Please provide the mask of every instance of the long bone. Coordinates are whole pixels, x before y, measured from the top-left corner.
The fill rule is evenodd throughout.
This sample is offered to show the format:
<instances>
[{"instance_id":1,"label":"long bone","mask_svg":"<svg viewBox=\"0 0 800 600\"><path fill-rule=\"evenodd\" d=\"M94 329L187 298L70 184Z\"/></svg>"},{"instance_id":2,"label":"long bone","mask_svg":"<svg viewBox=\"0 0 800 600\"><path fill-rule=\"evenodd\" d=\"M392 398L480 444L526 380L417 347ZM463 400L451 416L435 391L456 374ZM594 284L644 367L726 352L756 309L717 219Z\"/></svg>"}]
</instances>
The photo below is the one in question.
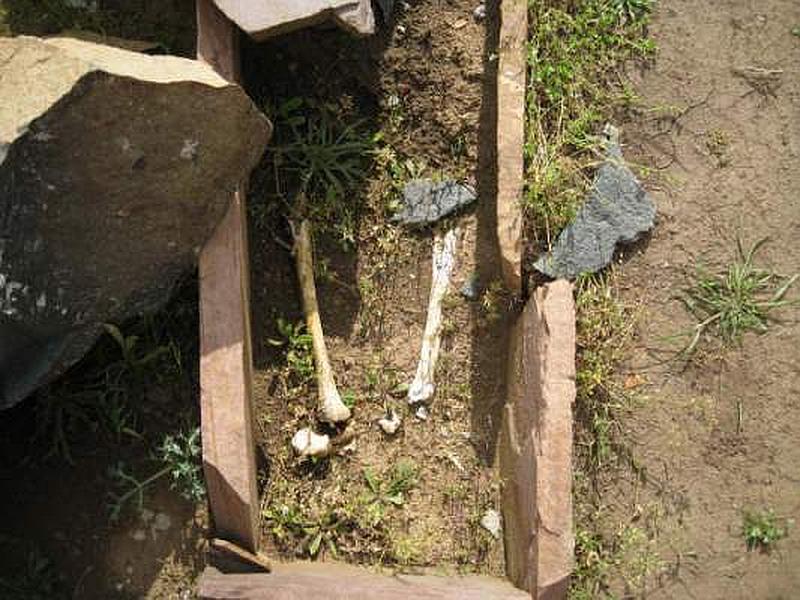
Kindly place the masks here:
<instances>
[{"instance_id":1,"label":"long bone","mask_svg":"<svg viewBox=\"0 0 800 600\"><path fill-rule=\"evenodd\" d=\"M432 268L432 281L426 322L418 365L415 376L408 390L407 399L409 404L417 406L416 416L424 419L427 415L425 405L435 394L435 370L440 351L442 320L442 303L448 289L451 275L455 265L458 229L454 227L443 234L437 231L434 237Z\"/></svg>"},{"instance_id":2,"label":"long bone","mask_svg":"<svg viewBox=\"0 0 800 600\"><path fill-rule=\"evenodd\" d=\"M335 382L326 346L320 317L314 280L313 255L311 236L311 226L308 219L303 218L295 226L294 245L295 263L302 296L302 300L307 329L312 338L313 351L320 406L320 420L331 423L338 423L349 420L351 414L350 409L343 403ZM301 205L305 198L299 198Z\"/></svg>"}]
</instances>

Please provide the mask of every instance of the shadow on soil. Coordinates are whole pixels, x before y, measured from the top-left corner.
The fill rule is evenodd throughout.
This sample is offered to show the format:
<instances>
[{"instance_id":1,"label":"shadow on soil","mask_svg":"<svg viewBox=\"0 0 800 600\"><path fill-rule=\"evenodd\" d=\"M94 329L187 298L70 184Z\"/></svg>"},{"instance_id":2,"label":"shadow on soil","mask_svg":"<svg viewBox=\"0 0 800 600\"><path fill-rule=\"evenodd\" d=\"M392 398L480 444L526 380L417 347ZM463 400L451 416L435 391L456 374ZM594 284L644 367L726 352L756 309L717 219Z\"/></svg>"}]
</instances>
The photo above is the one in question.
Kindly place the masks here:
<instances>
[{"instance_id":1,"label":"shadow on soil","mask_svg":"<svg viewBox=\"0 0 800 600\"><path fill-rule=\"evenodd\" d=\"M488 465L494 464L506 392L506 381L510 331L514 316L509 298L503 294L499 310L493 318L487 319L483 307L478 303L473 304L474 325L470 379L473 394L472 422L473 442L480 457ZM497 129L497 60L489 60L497 47L499 35L499 17L497 3L487 3L487 23L484 47L484 73L478 148L478 223L476 240L475 261L480 289L484 291L493 283L501 279L500 251L497 235L496 201L497 191L496 149Z\"/></svg>"}]
</instances>

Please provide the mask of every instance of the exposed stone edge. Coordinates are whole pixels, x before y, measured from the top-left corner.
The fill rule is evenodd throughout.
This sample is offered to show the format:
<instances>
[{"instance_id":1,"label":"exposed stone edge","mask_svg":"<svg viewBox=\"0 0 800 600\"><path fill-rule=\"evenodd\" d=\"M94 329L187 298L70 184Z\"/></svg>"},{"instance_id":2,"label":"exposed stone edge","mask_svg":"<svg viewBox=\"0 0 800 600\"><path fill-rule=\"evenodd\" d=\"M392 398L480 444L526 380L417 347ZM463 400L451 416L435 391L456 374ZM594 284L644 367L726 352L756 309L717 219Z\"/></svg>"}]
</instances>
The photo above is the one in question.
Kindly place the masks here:
<instances>
[{"instance_id":1,"label":"exposed stone edge","mask_svg":"<svg viewBox=\"0 0 800 600\"><path fill-rule=\"evenodd\" d=\"M526 63L525 49L528 32L528 13L526 0L502 0L499 8L500 32L498 48L497 101L497 232L503 278L506 285L512 292L519 294L522 290L522 213L521 208L524 174L524 146Z\"/></svg>"},{"instance_id":2,"label":"exposed stone edge","mask_svg":"<svg viewBox=\"0 0 800 600\"><path fill-rule=\"evenodd\" d=\"M511 334L507 395L500 440L500 468L503 481L503 506L507 573L514 585L532 592L532 597L549 599L566 598L573 561L574 540L572 522L572 407L575 397L575 310L571 283L561 280L537 288L517 321Z\"/></svg>"}]
</instances>

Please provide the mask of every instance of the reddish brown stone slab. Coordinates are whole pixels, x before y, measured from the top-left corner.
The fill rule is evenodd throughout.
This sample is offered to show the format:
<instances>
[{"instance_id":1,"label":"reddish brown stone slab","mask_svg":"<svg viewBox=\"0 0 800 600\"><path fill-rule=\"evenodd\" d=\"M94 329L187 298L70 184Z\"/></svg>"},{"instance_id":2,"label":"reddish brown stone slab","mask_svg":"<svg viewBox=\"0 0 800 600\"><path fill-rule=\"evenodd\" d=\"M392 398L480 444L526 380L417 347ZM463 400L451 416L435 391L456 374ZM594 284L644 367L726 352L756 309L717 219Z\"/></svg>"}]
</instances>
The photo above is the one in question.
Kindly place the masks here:
<instances>
[{"instance_id":1,"label":"reddish brown stone slab","mask_svg":"<svg viewBox=\"0 0 800 600\"><path fill-rule=\"evenodd\" d=\"M498 48L497 112L497 231L503 278L507 287L514 292L521 293L522 281L521 272L522 250L522 216L521 205L523 189L524 167L523 148L524 144L526 63L525 44L527 39L528 17L526 0L502 0L499 7L500 19L500 35Z\"/></svg>"},{"instance_id":2,"label":"reddish brown stone slab","mask_svg":"<svg viewBox=\"0 0 800 600\"><path fill-rule=\"evenodd\" d=\"M566 598L573 558L572 505L572 407L575 397L575 312L571 283L557 280L536 290L515 325L510 352L508 392L500 443L500 466L503 479L503 507L507 571L510 579L518 586L529 590L538 598Z\"/></svg>"},{"instance_id":3,"label":"reddish brown stone slab","mask_svg":"<svg viewBox=\"0 0 800 600\"><path fill-rule=\"evenodd\" d=\"M331 19L344 28L359 35L369 35L375 32L375 21L371 0L272 0L268 2L261 0L214 0L219 9L232 21L252 38L260 41L269 37L312 25Z\"/></svg>"},{"instance_id":4,"label":"reddish brown stone slab","mask_svg":"<svg viewBox=\"0 0 800 600\"><path fill-rule=\"evenodd\" d=\"M375 574L366 570L344 565L317 563L295 563L273 566L273 574L222 574L213 569L206 569L199 582L199 596L201 600L223 600L236 599L259 600L307 600L311 598L331 600L530 600L530 594L514 587L506 580L477 576L451 577L421 576L391 576Z\"/></svg>"},{"instance_id":5,"label":"reddish brown stone slab","mask_svg":"<svg viewBox=\"0 0 800 600\"><path fill-rule=\"evenodd\" d=\"M244 188L240 185L225 217L200 255L200 365L201 411L204 469L214 529L218 537L231 540L248 551L256 552L258 547L258 499L252 419L251 384L252 370L249 295L249 272ZM239 73L238 30L216 9L211 0L197 0L198 38L198 58L208 63L229 80L236 81Z\"/></svg>"}]
</instances>

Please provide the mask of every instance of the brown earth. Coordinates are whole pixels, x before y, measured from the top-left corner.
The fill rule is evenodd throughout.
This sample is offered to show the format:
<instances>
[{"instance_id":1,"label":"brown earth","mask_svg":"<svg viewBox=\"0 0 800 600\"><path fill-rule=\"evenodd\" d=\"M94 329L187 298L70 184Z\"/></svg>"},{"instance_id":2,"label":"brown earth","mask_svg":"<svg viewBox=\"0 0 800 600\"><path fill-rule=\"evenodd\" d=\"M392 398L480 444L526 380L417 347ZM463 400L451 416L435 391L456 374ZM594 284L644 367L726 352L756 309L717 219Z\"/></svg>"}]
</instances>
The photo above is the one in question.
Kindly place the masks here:
<instances>
[{"instance_id":1,"label":"brown earth","mask_svg":"<svg viewBox=\"0 0 800 600\"><path fill-rule=\"evenodd\" d=\"M315 424L316 389L312 382L299 382L286 367L285 350L268 342L280 338L275 321L280 317L299 323L302 313L291 254L275 239L290 240L284 217L263 204L275 186L270 164L254 176L250 202L252 284L257 417L268 474L263 501L264 508L289 504L314 517L347 505L365 491L364 468L382 475L401 459L413 461L420 477L403 507L390 510L379 532L361 531L338 540L339 558L351 562L486 572L503 575L503 546L478 525L487 508L500 509L494 451L502 397L505 304L499 291L484 296L485 303L469 302L457 292L481 264L484 287L500 276L481 237L486 225L473 214L449 221L460 228L458 259L445 305L443 344L437 376L438 390L427 421L416 420L394 388L412 380L419 354L431 280L432 232L410 232L390 223L388 206L399 195L388 172L390 165L377 159L362 190L353 195L356 212L354 249L343 250L332 235L317 235L317 281L323 325L339 388L354 395L353 446L313 469L297 463L288 442L299 427ZM350 122L366 119L365 129L384 132L380 150L392 149L394 165L411 159L428 176L454 177L478 188L480 206L492 207L491 159L478 149L494 145L489 131L479 131L483 102L485 25L472 19L473 1L414 2L405 11L401 6L389 32L373 40L355 41L335 32L299 32L245 51L246 85L270 106L296 96L332 104ZM306 554L299 540L279 541L270 533L272 522L265 520L263 529L267 552L288 559ZM393 405L403 414L403 427L395 437L386 437L375 423Z\"/></svg>"},{"instance_id":2,"label":"brown earth","mask_svg":"<svg viewBox=\"0 0 800 600\"><path fill-rule=\"evenodd\" d=\"M770 238L755 261L784 275L800 272L800 40L791 30L800 23L800 3L790 0L695 2L664 0L657 2L651 32L660 50L652 68L631 75L642 108L623 127L627 159L656 169L648 186L658 204L659 222L650 240L632 253L618 274L624 302L640 309L634 342L624 362L622 376L642 397L619 416L619 426L633 468L622 467L604 478L595 525L609 537L631 526L647 533L639 551L612 569L613 591L633 597L725 599L742 598L796 598L800 592L800 534L792 525L800 516L800 307L796 304L775 313L781 319L764 335L746 334L740 348L723 349L706 340L703 352L684 370L678 362L663 360L673 355L677 346L664 338L689 330L693 323L676 296L692 282L695 263L724 269L734 256L737 236L747 247L763 237ZM789 526L789 533L771 553L747 552L742 533L743 511L771 509ZM776 81L765 86L740 75L749 67L781 70Z\"/></svg>"},{"instance_id":3,"label":"brown earth","mask_svg":"<svg viewBox=\"0 0 800 600\"><path fill-rule=\"evenodd\" d=\"M316 507L364 492L363 467L371 467L381 475L399 458L410 458L419 468L419 480L402 509L392 510L388 521L395 547L378 549L369 539L355 539L350 561L403 563L403 570L434 565L441 570L503 573L503 547L477 524L486 509L499 506L495 446L503 389L506 302L495 280L500 277L492 247L493 131L480 124L492 122L491 89L482 83L495 79L490 54L493 27L473 20L474 2L427 0L401 7L388 33L361 42L335 31L309 30L256 47L246 44L245 65L250 93L261 100L298 96L333 101L352 118L366 118L369 131L383 130L399 160L411 159L429 175L456 177L478 188L481 217L470 213L451 222L460 226L459 257L445 309L445 333L437 378L440 385L427 422L419 422L406 413L403 430L390 440L374 424L388 402L406 411L402 397L389 394L395 384L411 381L418 356L430 282L432 234L407 232L387 222L387 202L392 199L385 165L372 169L357 200L355 251L344 251L330 236L319 236L316 261L328 265L328 276L317 276L323 320L340 388L355 393L355 450L330 460L329 470L303 471L290 457L288 441L296 426L310 422L316 394L312 384L285 394L285 355L266 340L276 338L275 317L299 320L301 314L291 257L274 239L288 236L281 213L259 220L263 172L253 175L251 237L256 394L267 490L296 497L320 493ZM3 422L2 507L8 517L0 530L4 544L21 544L19 552L45 555L59 576L56 592L82 598L188 598L194 595L194 580L204 563L202 545L208 518L202 505L196 511L161 484L144 498L146 509L170 517L171 527L162 532L131 512L115 525L107 521L108 468L121 458L145 475L153 464L139 443L117 445L86 432L73 441L74 466L41 460L38 447L27 445L38 422L32 402ZM170 2L170 11L183 15L183 26L171 18L152 19L154 3L146 0L128 6L115 0L94 16L72 11L39 15L33 2L17 0L7 3L3 31L34 34L55 33L66 27L58 18L77 19L84 29L163 42L168 49L192 55L191 1ZM486 291L479 302L468 302L456 292L476 271ZM170 421L170 428L196 396L196 382L181 390ZM288 557L292 549L277 550L265 526L267 547L274 556ZM17 568L19 554L6 553L0 568ZM164 432L154 423L146 438L155 443ZM81 365L64 380L80 381L86 369ZM196 318L195 298L186 305ZM193 367L185 376L197 377Z\"/></svg>"}]
</instances>

